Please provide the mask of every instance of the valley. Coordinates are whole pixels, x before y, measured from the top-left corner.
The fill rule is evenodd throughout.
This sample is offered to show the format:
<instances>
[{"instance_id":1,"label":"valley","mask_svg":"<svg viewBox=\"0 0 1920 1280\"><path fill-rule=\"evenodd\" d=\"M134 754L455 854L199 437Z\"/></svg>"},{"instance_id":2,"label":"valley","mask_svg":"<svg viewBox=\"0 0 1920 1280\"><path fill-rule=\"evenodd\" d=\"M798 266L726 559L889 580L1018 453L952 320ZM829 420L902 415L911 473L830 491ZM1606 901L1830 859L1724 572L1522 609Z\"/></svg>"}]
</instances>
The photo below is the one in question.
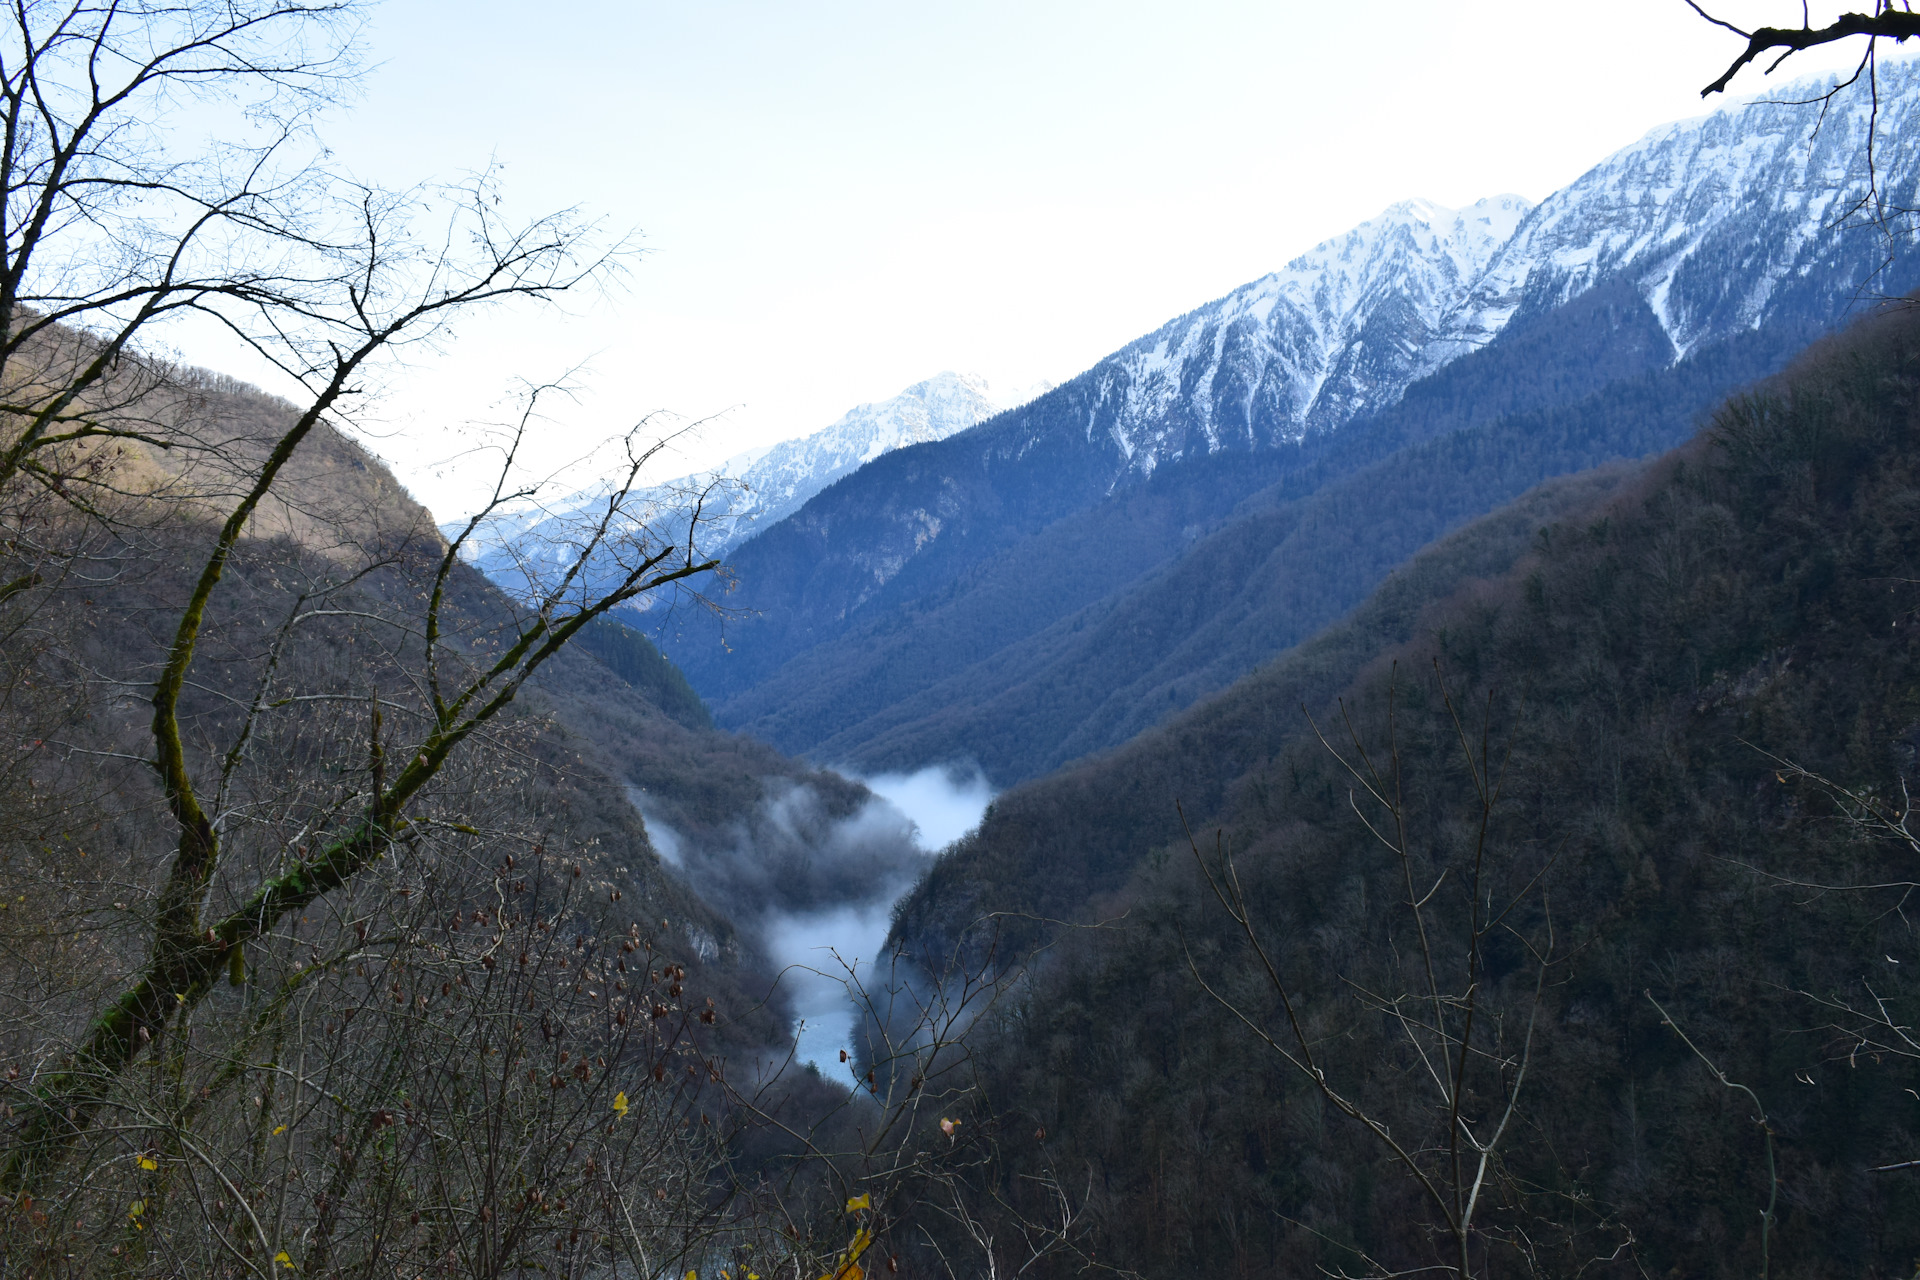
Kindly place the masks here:
<instances>
[{"instance_id":1,"label":"valley","mask_svg":"<svg viewBox=\"0 0 1920 1280\"><path fill-rule=\"evenodd\" d=\"M385 193L290 150L352 83L353 12L188 7L66 15L94 44L76 65L60 23L29 62L65 87L0 102L37 120L0 167L61 215L0 237L0 766L0 1277L598 1280L1160 1277L1911 1277L1920 1253L1920 950L1910 900L1920 881L1920 150L1920 58L1875 55L1911 15L1876 7L1864 83L1822 74L1649 131L1541 198L1404 199L1052 382L944 371L683 475L668 417L635 406L624 434L580 454L560 427L576 382L524 380L444 465L495 467L469 512L430 511L375 451L385 422L363 397L494 307L575 304L641 253L570 209L518 223L492 179ZM179 100L286 136L174 160L142 117ZM174 356L172 311L222 327L278 378L268 390ZM150 43L164 69L100 96Z\"/></svg>"},{"instance_id":2,"label":"valley","mask_svg":"<svg viewBox=\"0 0 1920 1280\"><path fill-rule=\"evenodd\" d=\"M1738 1217L1753 1156L1733 1117L1708 1106L1664 1026L1706 1036L1780 1097L1786 1079L1822 1099L1772 1129L1796 1205L1769 1246L1775 1267L1899 1250L1908 1190L1832 1162L1905 1160L1911 1136L1874 1098L1910 1075L1902 1049L1874 1082L1829 1098L1835 1043L1885 1048L1889 1023L1840 992L1847 961L1818 942L1884 928L1864 990L1904 992L1905 926L1867 924L1868 895L1790 906L1774 884L1904 884L1912 849L1850 779L1904 770L1904 659L1858 656L1852 639L1902 628L1830 595L1886 580L1900 614L1902 387L1913 327L1897 297L1920 281L1910 246L1827 222L1859 175L1863 116L1821 122L1752 108L1662 129L1535 207L1509 196L1457 211L1410 203L1144 339L1031 403L944 439L885 453L728 553L739 584L724 621L676 616L657 634L724 725L855 771L974 760L1001 793L978 828L943 851L897 909L888 943L929 972L1016 962L1025 994L975 1045L979 1125L1017 1116L997 1154L1009 1188L1002 1225L1036 1221L1061 1166L1097 1170L1083 1247L1151 1274L1282 1274L1418 1266L1418 1170L1326 1119L1285 1055L1260 1056L1286 987L1260 992L1246 947L1264 935L1309 1010L1300 1052L1329 1054L1362 1114L1420 1133L1414 1070L1423 1037L1450 1045L1445 1012L1387 1038L1388 990L1418 988L1379 846L1369 856L1334 763L1406 734L1356 778L1405 801L1417 834L1384 841L1435 889L1429 928L1460 929L1464 776L1446 757L1457 736L1472 767L1516 771L1494 831L1508 940L1484 999L1503 1066L1477 1084L1465 1067L1442 1090L1536 1089L1519 1147L1495 1165L1504 1220L1547 1223L1532 1264L1550 1270L1660 1257L1683 1274L1735 1274L1758 1246ZM1259 922L1237 945L1196 871L1232 852ZM1797 998L1839 1016L1809 1038L1777 1040ZM1895 120L1920 105L1920 81L1903 68L1878 107ZM1546 1008L1551 1049L1500 1038ZM1678 1217L1642 1196L1681 1183L1697 1190ZM1528 948L1562 997L1518 986ZM1795 943L1771 951L1743 929L1786 929ZM1885 483L1880 498L1827 496L1859 483ZM1729 953L1749 957L1736 976L1703 969ZM1428 965L1478 962L1433 942ZM1837 553L1887 565L1814 570ZM1817 1201L1828 1177L1851 1190Z\"/></svg>"}]
</instances>

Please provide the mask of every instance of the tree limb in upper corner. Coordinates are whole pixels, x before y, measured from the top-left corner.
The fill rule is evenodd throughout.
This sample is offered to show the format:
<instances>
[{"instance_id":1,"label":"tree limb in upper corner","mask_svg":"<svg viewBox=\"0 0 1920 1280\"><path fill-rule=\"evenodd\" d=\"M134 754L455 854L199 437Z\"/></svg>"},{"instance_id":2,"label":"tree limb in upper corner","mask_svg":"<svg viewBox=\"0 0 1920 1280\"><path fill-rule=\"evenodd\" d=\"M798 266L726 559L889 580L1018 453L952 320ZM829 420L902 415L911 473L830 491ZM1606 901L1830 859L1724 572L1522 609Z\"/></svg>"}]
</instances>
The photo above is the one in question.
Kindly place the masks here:
<instances>
[{"instance_id":1,"label":"tree limb in upper corner","mask_svg":"<svg viewBox=\"0 0 1920 1280\"><path fill-rule=\"evenodd\" d=\"M1685 0L1701 17L1748 40L1748 46L1720 77L1701 91L1702 98L1725 90L1736 74L1762 54L1776 49L1784 51L1774 65L1797 52L1861 35L1873 40L1887 38L1898 42L1920 35L1920 15L1903 8L1896 9L1886 0L1878 0L1873 14L1845 13L1826 27L1779 28L1762 27L1747 31L1710 14L1695 0Z\"/></svg>"}]
</instances>

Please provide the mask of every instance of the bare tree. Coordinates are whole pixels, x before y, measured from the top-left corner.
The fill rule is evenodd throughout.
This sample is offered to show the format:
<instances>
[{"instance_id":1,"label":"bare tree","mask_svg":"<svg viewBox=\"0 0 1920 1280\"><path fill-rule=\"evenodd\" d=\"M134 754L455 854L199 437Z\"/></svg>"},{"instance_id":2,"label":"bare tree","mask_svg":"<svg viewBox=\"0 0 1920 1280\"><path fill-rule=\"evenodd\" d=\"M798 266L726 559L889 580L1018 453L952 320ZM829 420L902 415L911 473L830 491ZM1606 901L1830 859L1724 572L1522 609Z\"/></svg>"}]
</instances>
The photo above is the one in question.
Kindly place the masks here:
<instances>
[{"instance_id":1,"label":"bare tree","mask_svg":"<svg viewBox=\"0 0 1920 1280\"><path fill-rule=\"evenodd\" d=\"M316 164L319 149L308 128L315 110L332 101L353 76L355 7L345 2L149 3L107 6L22 0L9 6L0 67L0 255L0 385L10 429L0 456L0 487L24 474L54 485L62 446L98 438L132 437L169 450L188 442L142 430L114 412L148 399L157 378L136 378L101 396L159 322L197 312L288 358L297 345L313 350L309 319L340 321L356 308L352 296L385 287L372 279L399 266L392 244L371 244L391 230L403 203L368 189L349 197L339 176ZM172 128L229 97L261 127L260 142L181 149ZM324 364L293 362L325 383ZM353 221L341 216L354 202L364 211Z\"/></svg>"},{"instance_id":2,"label":"bare tree","mask_svg":"<svg viewBox=\"0 0 1920 1280\"><path fill-rule=\"evenodd\" d=\"M1547 975L1558 958L1544 884L1553 859L1547 858L1500 902L1495 887L1515 873L1516 858L1496 850L1494 825L1507 764L1491 740L1492 701L1478 734L1470 734L1436 665L1436 685L1472 791L1467 846L1437 866L1416 848L1413 810L1405 793L1396 678L1389 690L1384 750L1370 749L1344 705L1349 754L1319 739L1353 784L1348 799L1355 815L1395 863L1413 936L1406 961L1387 964L1378 980L1407 986L1375 988L1364 974L1330 974L1331 985L1348 989L1352 1006L1392 1027L1408 1058L1405 1096L1362 1097L1360 1080L1339 1081L1325 1058L1326 1043L1338 1032L1328 1019L1341 1001L1328 995L1328 974L1319 983L1289 978L1262 931L1224 834L1211 861L1188 832L1189 846L1206 884L1245 940L1264 984L1278 1003L1283 1029L1277 1032L1206 976L1189 952L1188 966L1205 991L1402 1168L1436 1219L1445 1244L1438 1267L1464 1278L1483 1273L1489 1243L1499 1238L1484 1222L1495 1201L1508 1191L1503 1161L1516 1140ZM1493 997L1485 961L1487 945L1499 934L1516 941L1534 971L1525 1007L1507 1008ZM1515 914L1537 897L1537 911L1524 930ZM1424 1092L1409 1128L1403 1101ZM1374 1274L1392 1273L1386 1264L1366 1258ZM1437 908L1450 895L1452 910Z\"/></svg>"},{"instance_id":3,"label":"bare tree","mask_svg":"<svg viewBox=\"0 0 1920 1280\"><path fill-rule=\"evenodd\" d=\"M1747 45L1720 76L1700 91L1703 98L1725 91L1739 73L1764 55L1778 53L1766 68L1768 75L1800 51L1859 38L1864 40L1862 59L1853 79L1866 74L1870 84L1880 41L1899 43L1920 34L1920 16L1913 13L1907 0L1875 0L1871 12L1844 12L1825 26L1813 27L1808 6L1802 3L1802 24L1798 28L1762 26L1747 29L1714 14L1696 0L1685 0L1689 7L1707 21L1746 40Z\"/></svg>"},{"instance_id":4,"label":"bare tree","mask_svg":"<svg viewBox=\"0 0 1920 1280\"><path fill-rule=\"evenodd\" d=\"M235 1255L245 1269L272 1273L274 1236L219 1147L232 1130L222 1099L256 1086L262 1125L286 1063L259 1045L311 1047L314 1020L340 1009L314 995L346 965L358 1000L381 967L420 983L421 922L366 905L356 885L397 856L453 878L402 891L404 903L456 899L475 888L470 860L497 848L470 819L487 800L470 782L431 814L422 805L481 748L530 680L585 625L619 605L711 570L693 544L703 517L696 501L677 543L622 518L648 448L630 446L628 474L554 580L520 607L478 622L458 589L465 535L363 546L348 564L266 554L248 540L268 505L282 500L295 459L330 438L384 358L405 345L432 341L452 318L510 300L541 302L607 280L626 252L572 212L505 223L491 174L451 188L380 192L330 170L309 130L313 114L351 84L357 11L351 3L20 3L8 7L0 68L0 539L14 568L0 594L13 619L57 614L26 599L94 536L130 555L125 529L166 517L174 532L149 545L180 561L179 593L140 606L173 618L149 667L89 673L84 652L42 646L117 709L143 687L149 711L145 744L83 737L68 752L102 764L103 790L132 813L140 780L115 764L149 769L171 837L166 856L125 867L125 914L143 913L143 940L62 939L43 924L27 935L47 1016L9 1083L0 1185L29 1218L53 1201L76 1213L97 1182L89 1171L119 1134L164 1130L168 1158L258 1237ZM219 325L305 390L303 402L267 413L267 432L233 432L208 385L153 353L167 322L187 315ZM352 1088L321 1088L299 1068L289 1076L299 1107L338 1107L357 1129L342 1152L377 1138L403 1052L380 1067L363 1036L344 1059L361 1064ZM284 610L279 624L242 637L232 621L236 572L313 577L309 590L251 592ZM182 453L201 454L220 481L188 483L157 510L153 484L128 485L129 467ZM521 1062L519 991L501 992L513 1028L441 1037L486 1061ZM446 945L436 953L444 992L505 982L496 959ZM175 128L235 109L266 141L176 148ZM324 1270L352 1160L340 1155L343 1181L324 1190L304 1238ZM369 660L358 670L301 662L302 650L356 640ZM224 986L251 993L263 979L278 990L231 1008L214 997ZM512 911L494 927L496 949L536 919ZM88 582L130 598L149 586L107 573ZM143 1238L161 1199L141 1196L128 1222ZM50 874L49 921L75 887ZM314 912L337 900L329 935L315 939ZM59 956L90 960L64 989ZM392 949L381 954L368 929L384 917ZM357 720L358 767L338 756ZM158 1171L160 1155L141 1154L136 1169Z\"/></svg>"},{"instance_id":5,"label":"bare tree","mask_svg":"<svg viewBox=\"0 0 1920 1280\"><path fill-rule=\"evenodd\" d=\"M223 858L222 830L232 816L224 805L258 719L269 709L278 651L301 625L330 612L297 608L286 620L261 673L257 692L210 776L197 769L182 734L181 705L211 601L252 513L322 409L310 407L277 442L251 489L221 525L186 601L154 684L151 761L179 836L159 894L153 936L145 958L116 998L100 1010L66 1066L40 1079L30 1116L17 1134L2 1176L11 1188L31 1187L37 1171L86 1125L112 1085L153 1037L197 1005L250 942L274 930L282 918L335 891L418 835L409 809L464 742L508 707L530 677L587 623L625 601L712 568L680 547L643 545L625 555L621 579L588 599L570 599L579 572L604 549L617 502L585 540L574 564L486 661L462 652L464 668L449 682L443 625L449 580L459 562L463 536L441 549L419 628L425 706L390 775L379 695L368 694L367 758L370 784L336 825L287 866L217 910L208 895ZM343 387L353 356L346 355L328 388Z\"/></svg>"},{"instance_id":6,"label":"bare tree","mask_svg":"<svg viewBox=\"0 0 1920 1280\"><path fill-rule=\"evenodd\" d=\"M0 1214L0 1257L38 1274L275 1274L281 1262L311 1274L362 1275L394 1265L496 1276L621 1264L646 1270L751 1231L752 1202L714 1199L727 1137L695 1108L719 1068L694 1040L718 1015L683 992L687 968L618 901L646 878L598 876L540 774L542 726L508 712L531 678L579 629L621 602L700 573L708 563L623 525L624 489L580 535L576 558L536 598L508 603L460 563L465 536L361 537L353 556L242 536L246 510L155 527L135 571L108 582L118 618L171 618L151 656L119 643L93 658L68 635L37 675L81 673L97 730L69 729L57 763L100 784L97 805L65 804L54 828L126 826L116 860L111 837L90 838L103 877L68 859L0 849L23 892L0 925L8 1016L0 1019L6 1211ZM580 569L618 565L619 580L585 590ZM38 610L43 620L78 602L69 591ZM150 690L142 746L133 690ZM699 536L699 506L683 514L689 539ZM627 487L648 452L634 445Z\"/></svg>"}]
</instances>

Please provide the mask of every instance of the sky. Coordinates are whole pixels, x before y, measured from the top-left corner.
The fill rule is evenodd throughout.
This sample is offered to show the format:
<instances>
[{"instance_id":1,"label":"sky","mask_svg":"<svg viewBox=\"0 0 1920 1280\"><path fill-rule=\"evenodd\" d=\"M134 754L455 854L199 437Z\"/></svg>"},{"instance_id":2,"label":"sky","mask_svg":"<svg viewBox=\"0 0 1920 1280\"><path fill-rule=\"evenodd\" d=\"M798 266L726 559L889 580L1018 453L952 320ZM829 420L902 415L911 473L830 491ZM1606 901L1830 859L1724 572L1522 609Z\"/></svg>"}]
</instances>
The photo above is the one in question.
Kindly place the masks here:
<instances>
[{"instance_id":1,"label":"sky","mask_svg":"<svg viewBox=\"0 0 1920 1280\"><path fill-rule=\"evenodd\" d=\"M502 165L507 210L529 215L574 205L645 250L618 289L556 311L503 311L463 324L442 352L414 360L366 422L367 441L444 521L472 504L484 475L459 459L467 423L499 419L517 382L570 377L579 390L543 424L539 455L557 465L642 420L703 422L657 464L654 479L701 469L742 450L809 433L943 369L977 373L1002 386L1065 380L1114 349L1410 196L1455 206L1507 191L1538 200L1657 124L1710 110L1698 95L1743 43L1676 0L1373 0L1366 4L1252 0L944 3L585 0L553 8L492 0L383 0L364 33L369 69L356 102L327 119L324 136L342 165L375 182L403 186ZM1797 26L1799 3L1724 0L1725 17ZM271 379L213 341L187 339L187 357L271 385ZM1836 65L1832 55L1788 64L1796 72ZM1756 93L1767 84L1752 72L1735 86Z\"/></svg>"}]
</instances>

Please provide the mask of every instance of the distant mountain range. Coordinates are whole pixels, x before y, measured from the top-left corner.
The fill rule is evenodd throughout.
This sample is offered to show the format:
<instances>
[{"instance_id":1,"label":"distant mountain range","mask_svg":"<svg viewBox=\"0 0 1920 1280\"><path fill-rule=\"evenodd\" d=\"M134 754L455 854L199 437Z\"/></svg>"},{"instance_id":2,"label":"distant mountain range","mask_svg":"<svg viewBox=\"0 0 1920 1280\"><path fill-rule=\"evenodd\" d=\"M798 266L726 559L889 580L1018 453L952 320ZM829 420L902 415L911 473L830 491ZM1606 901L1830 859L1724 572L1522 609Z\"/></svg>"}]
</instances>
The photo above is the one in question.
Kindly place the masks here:
<instances>
[{"instance_id":1,"label":"distant mountain range","mask_svg":"<svg viewBox=\"0 0 1920 1280\"><path fill-rule=\"evenodd\" d=\"M1051 389L1052 384L999 388L980 375L946 371L909 387L890 399L858 405L835 423L813 434L736 454L712 470L656 484L629 496L624 506L639 516L680 510L686 495L710 489L701 551L718 556L794 512L825 487L883 454L906 446L942 440ZM500 515L482 531L476 564L489 576L509 587L519 586L529 568L570 559L564 553L570 531L593 519L609 495L604 486L591 486Z\"/></svg>"},{"instance_id":2,"label":"distant mountain range","mask_svg":"<svg viewBox=\"0 0 1920 1280\"><path fill-rule=\"evenodd\" d=\"M1853 208L1867 193L1867 99L1845 98L1830 110L1756 103L1656 129L1536 206L1506 195L1457 211L1409 201L1132 343L1039 399L940 440L883 453L734 548L730 621L677 615L661 642L724 723L783 748L870 769L972 755L1003 785L1115 744L1326 625L1419 547L1549 476L1671 447L1721 394L1766 373L1876 296L1920 284L1914 251ZM1880 192L1911 205L1917 160L1887 141L1920 131L1920 78L1902 62L1883 69L1878 107Z\"/></svg>"},{"instance_id":3,"label":"distant mountain range","mask_svg":"<svg viewBox=\"0 0 1920 1280\"><path fill-rule=\"evenodd\" d=\"M1005 389L992 385L984 376L947 371L911 386L890 399L857 406L832 425L809 436L737 455L721 465L716 473L741 480L746 500L735 505L734 518L713 550L724 550L795 512L818 492L883 454L906 446L940 441L1052 389L1052 383Z\"/></svg>"}]
</instances>

